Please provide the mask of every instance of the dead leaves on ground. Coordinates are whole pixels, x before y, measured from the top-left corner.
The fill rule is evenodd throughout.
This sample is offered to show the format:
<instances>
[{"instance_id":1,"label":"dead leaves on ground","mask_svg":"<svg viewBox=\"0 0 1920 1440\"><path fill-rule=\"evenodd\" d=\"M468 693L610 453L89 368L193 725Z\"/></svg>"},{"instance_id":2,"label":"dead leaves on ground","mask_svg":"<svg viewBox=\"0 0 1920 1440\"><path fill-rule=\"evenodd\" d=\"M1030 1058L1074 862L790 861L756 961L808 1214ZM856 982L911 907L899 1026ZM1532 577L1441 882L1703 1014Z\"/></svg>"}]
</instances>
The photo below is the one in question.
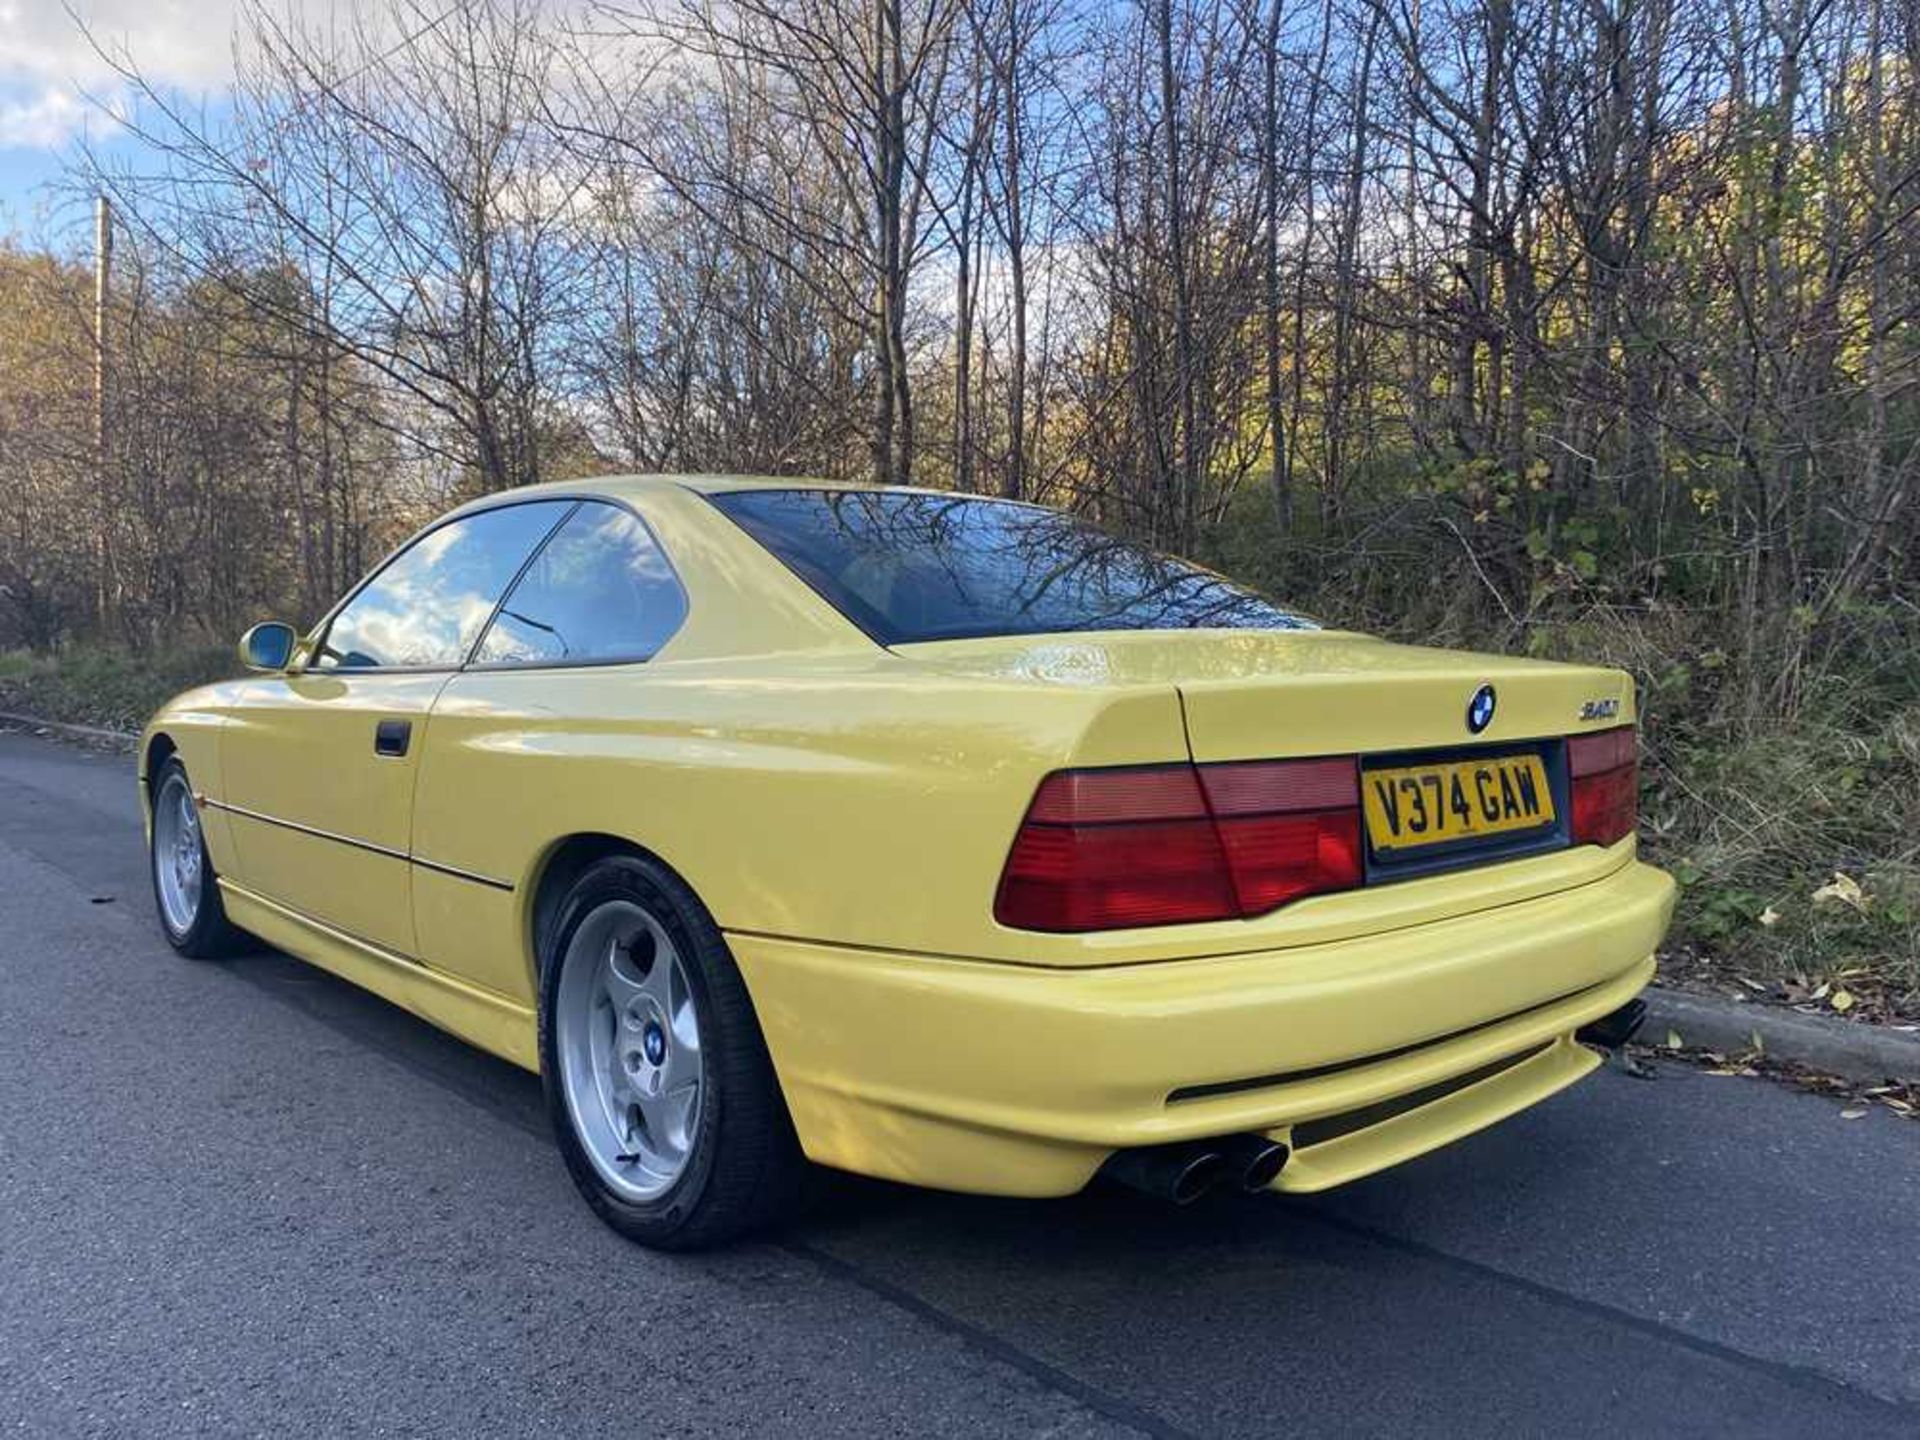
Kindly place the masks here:
<instances>
[{"instance_id":1,"label":"dead leaves on ground","mask_svg":"<svg viewBox=\"0 0 1920 1440\"><path fill-rule=\"evenodd\" d=\"M1697 1065L1707 1075L1764 1078L1843 1103L1838 1117L1851 1122L1864 1118L1880 1107L1903 1119L1920 1120L1920 1083L1900 1081L1861 1082L1819 1072L1800 1064L1778 1060L1767 1054L1757 1034L1750 1036L1750 1049L1733 1054L1686 1046L1678 1032L1669 1030L1662 1045L1630 1047L1644 1055L1656 1055Z\"/></svg>"},{"instance_id":2,"label":"dead leaves on ground","mask_svg":"<svg viewBox=\"0 0 1920 1440\"><path fill-rule=\"evenodd\" d=\"M1806 1014L1843 1017L1849 1020L1881 1024L1920 1035L1920 998L1871 965L1847 965L1821 972L1798 970L1782 975L1757 975L1738 968L1727 961L1681 947L1661 953L1662 979L1667 983L1740 1002L1778 1005Z\"/></svg>"}]
</instances>

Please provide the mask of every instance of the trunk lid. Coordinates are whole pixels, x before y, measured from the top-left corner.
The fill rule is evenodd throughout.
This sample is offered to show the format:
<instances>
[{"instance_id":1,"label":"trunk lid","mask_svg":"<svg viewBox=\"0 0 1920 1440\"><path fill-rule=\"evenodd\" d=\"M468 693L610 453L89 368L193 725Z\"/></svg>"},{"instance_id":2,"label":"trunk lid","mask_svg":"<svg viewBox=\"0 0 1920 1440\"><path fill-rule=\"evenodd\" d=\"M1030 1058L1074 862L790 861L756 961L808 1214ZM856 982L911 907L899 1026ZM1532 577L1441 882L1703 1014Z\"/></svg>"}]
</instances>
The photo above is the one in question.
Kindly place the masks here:
<instances>
[{"instance_id":1,"label":"trunk lid","mask_svg":"<svg viewBox=\"0 0 1920 1440\"><path fill-rule=\"evenodd\" d=\"M948 675L1142 694L1171 687L1179 698L1192 760L1201 764L1358 755L1362 798L1385 785L1409 808L1419 803L1407 786L1463 767L1463 802L1472 809L1503 796L1502 773L1519 789L1529 777L1553 799L1549 810L1501 810L1501 830L1455 841L1388 831L1371 815L1363 827L1364 879L1357 889L1308 896L1245 919L1029 938L1050 963L1102 963L1315 944L1446 919L1587 884L1618 868L1619 852L1569 844L1566 736L1618 727L1633 720L1632 679L1619 670L1390 643L1345 631L1106 631L945 641L895 647L902 657ZM1494 689L1494 714L1476 734L1468 725L1468 706L1482 685Z\"/></svg>"},{"instance_id":2,"label":"trunk lid","mask_svg":"<svg viewBox=\"0 0 1920 1440\"><path fill-rule=\"evenodd\" d=\"M1633 687L1625 672L1598 667L1397 644L1347 631L1139 631L1004 637L900 646L898 653L943 672L1075 686L1125 687L1172 684L1181 694L1193 759L1205 762L1338 754L1382 754L1552 738L1632 721ZM1494 688L1494 715L1478 733L1468 727L1467 708L1482 684Z\"/></svg>"}]
</instances>

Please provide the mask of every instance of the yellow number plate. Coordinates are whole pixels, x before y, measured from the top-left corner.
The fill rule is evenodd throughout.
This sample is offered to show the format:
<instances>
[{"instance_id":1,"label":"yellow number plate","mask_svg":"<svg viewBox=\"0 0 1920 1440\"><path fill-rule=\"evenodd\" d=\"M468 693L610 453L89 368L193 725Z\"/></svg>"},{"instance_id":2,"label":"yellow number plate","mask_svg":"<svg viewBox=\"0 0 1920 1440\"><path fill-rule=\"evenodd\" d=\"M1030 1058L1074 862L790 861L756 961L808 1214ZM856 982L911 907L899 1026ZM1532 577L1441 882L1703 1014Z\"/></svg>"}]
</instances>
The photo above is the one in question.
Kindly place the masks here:
<instances>
[{"instance_id":1,"label":"yellow number plate","mask_svg":"<svg viewBox=\"0 0 1920 1440\"><path fill-rule=\"evenodd\" d=\"M1375 850L1405 850L1439 843L1538 827L1554 821L1554 802L1542 762L1536 755L1514 755L1362 772L1362 790L1368 833Z\"/></svg>"}]
</instances>

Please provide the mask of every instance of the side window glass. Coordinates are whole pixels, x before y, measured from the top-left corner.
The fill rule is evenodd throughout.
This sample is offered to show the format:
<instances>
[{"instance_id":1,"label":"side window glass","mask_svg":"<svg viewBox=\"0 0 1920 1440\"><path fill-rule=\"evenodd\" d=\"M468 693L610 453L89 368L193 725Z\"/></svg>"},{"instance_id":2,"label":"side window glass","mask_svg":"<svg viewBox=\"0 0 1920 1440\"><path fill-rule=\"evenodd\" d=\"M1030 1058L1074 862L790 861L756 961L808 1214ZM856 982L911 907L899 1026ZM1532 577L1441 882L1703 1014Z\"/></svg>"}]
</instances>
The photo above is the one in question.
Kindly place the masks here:
<instances>
[{"instance_id":1,"label":"side window glass","mask_svg":"<svg viewBox=\"0 0 1920 1440\"><path fill-rule=\"evenodd\" d=\"M396 557L339 612L328 629L313 665L320 670L396 667L442 668L462 663L512 576L574 502L556 501L511 505L456 520L433 529Z\"/></svg>"},{"instance_id":2,"label":"side window glass","mask_svg":"<svg viewBox=\"0 0 1920 1440\"><path fill-rule=\"evenodd\" d=\"M663 551L645 526L626 510L609 504L586 502L549 541L504 602L475 659L480 664L524 665L643 660L651 657L679 627L688 610L685 595Z\"/></svg>"}]
</instances>

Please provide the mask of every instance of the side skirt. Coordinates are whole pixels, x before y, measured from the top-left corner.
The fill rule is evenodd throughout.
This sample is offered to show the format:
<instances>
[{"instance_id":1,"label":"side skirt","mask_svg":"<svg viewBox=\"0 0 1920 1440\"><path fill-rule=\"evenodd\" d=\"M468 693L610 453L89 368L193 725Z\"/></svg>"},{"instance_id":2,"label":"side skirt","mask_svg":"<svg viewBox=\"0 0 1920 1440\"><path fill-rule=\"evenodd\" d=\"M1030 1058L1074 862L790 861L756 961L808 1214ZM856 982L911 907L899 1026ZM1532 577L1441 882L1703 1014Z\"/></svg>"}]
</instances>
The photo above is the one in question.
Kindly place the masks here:
<instances>
[{"instance_id":1,"label":"side skirt","mask_svg":"<svg viewBox=\"0 0 1920 1440\"><path fill-rule=\"evenodd\" d=\"M519 1003L334 928L248 890L223 876L218 881L230 921L271 945L337 975L480 1048L532 1072L539 1072L535 1013Z\"/></svg>"}]
</instances>

